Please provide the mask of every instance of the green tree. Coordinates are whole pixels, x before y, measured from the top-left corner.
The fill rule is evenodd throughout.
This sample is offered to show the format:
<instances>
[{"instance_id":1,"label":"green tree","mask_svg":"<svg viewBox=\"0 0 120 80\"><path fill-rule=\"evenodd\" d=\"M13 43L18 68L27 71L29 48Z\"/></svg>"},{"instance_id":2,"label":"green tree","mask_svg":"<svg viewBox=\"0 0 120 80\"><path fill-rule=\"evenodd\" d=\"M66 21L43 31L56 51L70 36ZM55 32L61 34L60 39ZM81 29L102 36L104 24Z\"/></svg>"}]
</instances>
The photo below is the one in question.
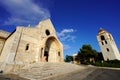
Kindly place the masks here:
<instances>
[{"instance_id":1,"label":"green tree","mask_svg":"<svg viewBox=\"0 0 120 80\"><path fill-rule=\"evenodd\" d=\"M98 56L96 57L96 61L104 61L103 57L102 52L98 52Z\"/></svg>"},{"instance_id":2,"label":"green tree","mask_svg":"<svg viewBox=\"0 0 120 80\"><path fill-rule=\"evenodd\" d=\"M66 55L65 62L69 62L73 61L73 56Z\"/></svg>"},{"instance_id":3,"label":"green tree","mask_svg":"<svg viewBox=\"0 0 120 80\"><path fill-rule=\"evenodd\" d=\"M77 59L80 60L81 63L85 63L90 62L95 60L95 59L98 55L97 51L91 47L92 46L88 44L84 44L82 47L82 49L81 47L78 53Z\"/></svg>"}]
</instances>

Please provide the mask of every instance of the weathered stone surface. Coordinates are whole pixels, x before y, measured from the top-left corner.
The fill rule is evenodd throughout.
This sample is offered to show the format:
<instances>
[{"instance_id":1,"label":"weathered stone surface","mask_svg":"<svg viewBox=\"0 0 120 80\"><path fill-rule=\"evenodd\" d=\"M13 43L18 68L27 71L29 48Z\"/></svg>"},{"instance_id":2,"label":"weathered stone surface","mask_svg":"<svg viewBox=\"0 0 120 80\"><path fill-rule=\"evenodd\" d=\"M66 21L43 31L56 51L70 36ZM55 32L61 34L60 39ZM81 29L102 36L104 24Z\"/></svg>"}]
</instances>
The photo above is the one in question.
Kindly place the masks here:
<instances>
[{"instance_id":1,"label":"weathered stone surface","mask_svg":"<svg viewBox=\"0 0 120 80\"><path fill-rule=\"evenodd\" d=\"M48 79L53 77L57 77L68 74L69 73L80 70L83 70L87 68L83 66L74 65L76 64L66 63L53 63L47 62L45 63L38 63L30 64L26 65L19 70L14 71L13 73L19 75L21 77L32 80L43 80Z\"/></svg>"},{"instance_id":2,"label":"weathered stone surface","mask_svg":"<svg viewBox=\"0 0 120 80\"><path fill-rule=\"evenodd\" d=\"M38 64L34 64L25 66L21 68L23 70L17 70L13 73L6 74L0 75L0 80L119 80L120 72L120 68L107 68L99 67L78 65L71 64L67 63L68 64L62 63L64 64L60 63L40 63Z\"/></svg>"},{"instance_id":3,"label":"weathered stone surface","mask_svg":"<svg viewBox=\"0 0 120 80\"><path fill-rule=\"evenodd\" d=\"M7 64L15 64L13 63L19 64L30 63L45 62L63 62L63 48L62 44L58 39L56 33L56 32L53 25L50 20L51 19L47 19L40 22L37 26L33 27L29 27L19 26L17 27L15 32L14 32L8 37L6 41L3 41L3 43L4 47L0 47L3 49L1 49L0 62L3 63L5 64L0 66L1 69L5 69L5 66L7 66Z\"/></svg>"},{"instance_id":4,"label":"weathered stone surface","mask_svg":"<svg viewBox=\"0 0 120 80\"><path fill-rule=\"evenodd\" d=\"M1 30L0 31L0 56L2 51L6 40L10 34L11 33Z\"/></svg>"}]
</instances>

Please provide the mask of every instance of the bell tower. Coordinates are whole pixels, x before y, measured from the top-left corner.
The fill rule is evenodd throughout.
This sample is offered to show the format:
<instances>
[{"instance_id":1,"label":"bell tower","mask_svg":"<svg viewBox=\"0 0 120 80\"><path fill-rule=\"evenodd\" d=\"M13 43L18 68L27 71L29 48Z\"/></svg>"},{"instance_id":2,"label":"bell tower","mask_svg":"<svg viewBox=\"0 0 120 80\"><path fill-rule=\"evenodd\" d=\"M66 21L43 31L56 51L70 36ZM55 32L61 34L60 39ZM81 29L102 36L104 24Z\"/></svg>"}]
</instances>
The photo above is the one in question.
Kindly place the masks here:
<instances>
[{"instance_id":1,"label":"bell tower","mask_svg":"<svg viewBox=\"0 0 120 80\"><path fill-rule=\"evenodd\" d=\"M100 47L105 61L108 60L112 60L116 59L120 60L120 56L119 51L113 38L111 34L102 28L101 27L98 33L97 38L97 39Z\"/></svg>"}]
</instances>

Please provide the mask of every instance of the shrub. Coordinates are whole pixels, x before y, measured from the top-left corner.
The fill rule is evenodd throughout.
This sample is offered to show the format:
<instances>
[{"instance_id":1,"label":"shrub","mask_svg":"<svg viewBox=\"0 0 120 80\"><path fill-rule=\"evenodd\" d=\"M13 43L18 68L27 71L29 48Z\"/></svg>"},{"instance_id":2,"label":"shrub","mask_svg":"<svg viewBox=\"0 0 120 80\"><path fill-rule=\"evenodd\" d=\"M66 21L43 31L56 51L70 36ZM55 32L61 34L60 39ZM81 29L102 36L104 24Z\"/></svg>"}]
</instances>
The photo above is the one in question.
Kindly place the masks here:
<instances>
[{"instance_id":1,"label":"shrub","mask_svg":"<svg viewBox=\"0 0 120 80\"><path fill-rule=\"evenodd\" d=\"M120 68L120 61L118 60L111 60L109 61L103 61L103 63L99 61L95 62L94 66L95 65L96 66L107 67L111 67Z\"/></svg>"}]
</instances>

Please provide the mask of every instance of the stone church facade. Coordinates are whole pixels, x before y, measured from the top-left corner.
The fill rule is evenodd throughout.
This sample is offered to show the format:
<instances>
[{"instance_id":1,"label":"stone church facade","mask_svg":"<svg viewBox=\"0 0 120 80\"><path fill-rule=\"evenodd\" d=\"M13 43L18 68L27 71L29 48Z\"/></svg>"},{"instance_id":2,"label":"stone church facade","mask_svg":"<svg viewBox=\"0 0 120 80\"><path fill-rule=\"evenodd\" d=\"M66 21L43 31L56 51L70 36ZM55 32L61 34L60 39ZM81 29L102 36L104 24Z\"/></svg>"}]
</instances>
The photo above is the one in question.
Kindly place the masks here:
<instances>
[{"instance_id":1,"label":"stone church facade","mask_svg":"<svg viewBox=\"0 0 120 80\"><path fill-rule=\"evenodd\" d=\"M20 26L16 27L16 29L13 33L9 33L4 31L0 31L0 62L11 63L15 63L13 62L20 63L29 63L46 62L62 62L64 61L63 56L63 47L62 43L58 40L55 29L54 28L53 24L52 24L50 19L48 19L41 21L37 26L33 27L28 27Z\"/></svg>"}]
</instances>

